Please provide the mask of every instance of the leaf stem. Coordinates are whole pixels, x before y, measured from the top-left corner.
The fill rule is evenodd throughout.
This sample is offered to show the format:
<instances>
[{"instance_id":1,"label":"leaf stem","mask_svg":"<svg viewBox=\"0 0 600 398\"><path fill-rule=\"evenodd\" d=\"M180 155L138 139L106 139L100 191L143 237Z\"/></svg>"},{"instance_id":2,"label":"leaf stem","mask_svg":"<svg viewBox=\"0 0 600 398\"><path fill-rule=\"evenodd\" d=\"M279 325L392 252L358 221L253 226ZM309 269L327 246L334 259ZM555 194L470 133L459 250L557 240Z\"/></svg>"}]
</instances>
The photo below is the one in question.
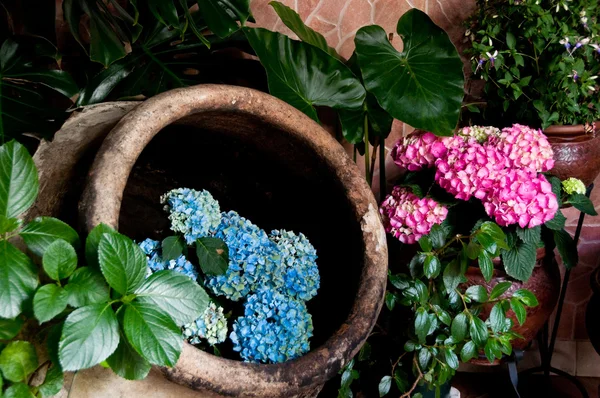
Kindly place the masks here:
<instances>
[{"instance_id":1,"label":"leaf stem","mask_svg":"<svg viewBox=\"0 0 600 398\"><path fill-rule=\"evenodd\" d=\"M364 133L365 155L365 176L368 184L371 186L371 178L369 169L370 165L370 157L369 142L368 119L368 115L365 114L364 121Z\"/></svg>"},{"instance_id":2,"label":"leaf stem","mask_svg":"<svg viewBox=\"0 0 600 398\"><path fill-rule=\"evenodd\" d=\"M423 377L423 375L418 363L416 353L413 357L413 362L418 372L418 376L411 387L410 390L400 396L400 398L406 398L410 397L412 393L416 388L418 384L418 383Z\"/></svg>"}]
</instances>

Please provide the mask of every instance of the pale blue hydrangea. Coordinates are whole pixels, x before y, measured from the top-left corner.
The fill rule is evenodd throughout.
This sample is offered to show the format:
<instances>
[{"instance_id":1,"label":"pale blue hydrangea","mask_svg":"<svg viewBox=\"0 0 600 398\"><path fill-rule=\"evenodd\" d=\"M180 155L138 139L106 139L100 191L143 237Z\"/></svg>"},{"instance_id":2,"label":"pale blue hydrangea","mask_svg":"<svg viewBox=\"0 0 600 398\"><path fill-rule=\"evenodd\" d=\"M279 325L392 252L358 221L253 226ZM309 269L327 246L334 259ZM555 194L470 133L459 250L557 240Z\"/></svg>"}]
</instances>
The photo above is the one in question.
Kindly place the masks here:
<instances>
[{"instance_id":1,"label":"pale blue hydrangea","mask_svg":"<svg viewBox=\"0 0 600 398\"><path fill-rule=\"evenodd\" d=\"M219 225L221 216L220 211L219 204L207 190L198 191L187 188L179 188L170 191L161 197L161 203L165 204L165 210L170 213L169 218L171 222L171 230L177 233L182 233L188 245L192 244L199 238L206 236Z\"/></svg>"},{"instance_id":2,"label":"pale blue hydrangea","mask_svg":"<svg viewBox=\"0 0 600 398\"><path fill-rule=\"evenodd\" d=\"M283 285L283 276L280 269L281 263L276 244L270 240L267 233L234 211L221 214L221 222L215 231L214 236L223 240L229 249L229 265L225 274L215 276L210 274L206 276L206 285L215 295L222 295L231 300L236 301L263 286L278 287Z\"/></svg>"},{"instance_id":3,"label":"pale blue hydrangea","mask_svg":"<svg viewBox=\"0 0 600 398\"><path fill-rule=\"evenodd\" d=\"M191 344L199 344L202 339L206 340L211 347L226 340L228 330L227 325L227 321L223 312L223 308L211 302L202 316L190 324L184 325L182 329L184 338Z\"/></svg>"},{"instance_id":4,"label":"pale blue hydrangea","mask_svg":"<svg viewBox=\"0 0 600 398\"><path fill-rule=\"evenodd\" d=\"M161 258L161 249L160 242L151 239L147 239L138 244L142 250L146 254L148 261L147 277L155 272L163 270L173 270L187 276L196 281L198 277L198 273L193 265L186 259L184 255L181 255L176 259L165 261Z\"/></svg>"},{"instance_id":5,"label":"pale blue hydrangea","mask_svg":"<svg viewBox=\"0 0 600 398\"><path fill-rule=\"evenodd\" d=\"M283 279L283 285L277 288L284 294L301 300L308 301L317 294L317 290L320 285L320 280L319 271L316 262L317 257L316 250L303 233L297 235L293 232L284 230L275 230L271 232L270 239L276 243L281 260Z\"/></svg>"},{"instance_id":6,"label":"pale blue hydrangea","mask_svg":"<svg viewBox=\"0 0 600 398\"><path fill-rule=\"evenodd\" d=\"M296 358L308 352L310 348L309 339L313 333L312 317L307 311L305 303L268 288L263 288L249 296L245 305L245 314L234 322L230 338L234 345L234 350L239 352L242 359L247 362L280 363Z\"/></svg>"}]
</instances>

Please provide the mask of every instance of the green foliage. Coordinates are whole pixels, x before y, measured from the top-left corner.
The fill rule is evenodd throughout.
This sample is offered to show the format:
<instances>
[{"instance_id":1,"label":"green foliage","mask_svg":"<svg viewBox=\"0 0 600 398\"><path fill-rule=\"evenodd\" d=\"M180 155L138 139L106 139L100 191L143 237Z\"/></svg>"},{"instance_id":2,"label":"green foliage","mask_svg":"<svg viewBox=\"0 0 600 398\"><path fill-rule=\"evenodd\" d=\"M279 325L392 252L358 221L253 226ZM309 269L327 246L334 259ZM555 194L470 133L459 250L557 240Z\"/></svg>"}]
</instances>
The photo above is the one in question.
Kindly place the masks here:
<instances>
[{"instance_id":1,"label":"green foliage","mask_svg":"<svg viewBox=\"0 0 600 398\"><path fill-rule=\"evenodd\" d=\"M13 382L27 382L29 376L36 370L38 363L37 355L34 347L31 343L23 341L13 341L4 348L0 354L0 368L4 379Z\"/></svg>"},{"instance_id":2,"label":"green foliage","mask_svg":"<svg viewBox=\"0 0 600 398\"><path fill-rule=\"evenodd\" d=\"M228 267L229 259L229 252L227 247L223 240L212 237L206 237L196 240L196 251L201 269L205 273L211 275L219 275L224 274Z\"/></svg>"}]
</instances>

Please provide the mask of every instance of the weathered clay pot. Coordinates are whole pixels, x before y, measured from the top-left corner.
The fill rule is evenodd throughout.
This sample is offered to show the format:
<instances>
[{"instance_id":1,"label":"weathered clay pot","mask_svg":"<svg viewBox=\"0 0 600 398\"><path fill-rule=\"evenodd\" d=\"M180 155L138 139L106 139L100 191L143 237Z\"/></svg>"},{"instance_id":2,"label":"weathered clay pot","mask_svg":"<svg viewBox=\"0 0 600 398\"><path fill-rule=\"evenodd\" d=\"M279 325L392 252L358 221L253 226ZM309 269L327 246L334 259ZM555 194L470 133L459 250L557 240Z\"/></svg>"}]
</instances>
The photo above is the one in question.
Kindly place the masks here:
<instances>
[{"instance_id":1,"label":"weathered clay pot","mask_svg":"<svg viewBox=\"0 0 600 398\"><path fill-rule=\"evenodd\" d=\"M512 319L514 325L513 330L523 336L523 339L516 339L512 341L513 349L525 349L534 338L549 318L553 311L557 301L560 289L560 274L554 254L547 256L545 248L539 248L537 252L537 262L530 279L526 282L518 281L508 276L504 271L500 258L494 259L494 275L489 283L485 281L478 267L474 266L469 267L466 274L468 280L465 287L473 285L484 285L489 293L497 283L505 281L512 281L512 287L500 297L502 298L510 296L515 291L522 288L528 289L534 293L539 302L537 307L528 307L526 320L523 325L519 325L513 311L509 310L507 316ZM501 362L497 360L491 364L483 355L475 359L470 362L480 365L497 365ZM482 308L481 318L485 320L489 315L492 305Z\"/></svg>"},{"instance_id":2,"label":"weathered clay pot","mask_svg":"<svg viewBox=\"0 0 600 398\"><path fill-rule=\"evenodd\" d=\"M355 355L372 330L382 305L387 275L387 246L376 203L365 180L339 144L316 123L291 106L266 94L249 89L229 86L207 85L174 90L154 97L140 105L122 119L105 140L92 166L81 204L81 214L87 231L102 221L137 239L168 235L168 222L158 202L160 194L176 186L208 189L221 203L222 209L234 209L264 228L285 228L304 232L318 250L321 286L318 296L308 303L314 321L315 335L311 343L313 350L297 360L281 364L258 365L217 357L186 344L177 365L170 369L161 369L168 379L210 396L245 397L311 397Z\"/></svg>"},{"instance_id":3,"label":"weathered clay pot","mask_svg":"<svg viewBox=\"0 0 600 398\"><path fill-rule=\"evenodd\" d=\"M591 184L600 172L600 122L596 122L594 126L575 125L571 126L552 126L543 131L548 138L554 152L555 166L550 172L563 180L570 177L578 178L582 180L586 186Z\"/></svg>"}]
</instances>

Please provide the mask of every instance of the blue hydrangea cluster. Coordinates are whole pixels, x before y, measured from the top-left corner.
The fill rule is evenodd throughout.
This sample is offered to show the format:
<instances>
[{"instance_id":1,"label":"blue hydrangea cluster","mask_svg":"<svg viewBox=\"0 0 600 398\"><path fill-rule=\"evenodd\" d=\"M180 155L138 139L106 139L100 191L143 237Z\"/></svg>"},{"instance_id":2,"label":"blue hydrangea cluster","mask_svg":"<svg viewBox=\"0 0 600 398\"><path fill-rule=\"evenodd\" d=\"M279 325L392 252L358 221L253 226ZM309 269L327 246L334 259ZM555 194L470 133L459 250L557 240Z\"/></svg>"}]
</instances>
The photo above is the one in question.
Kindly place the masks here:
<instances>
[{"instance_id":1,"label":"blue hydrangea cluster","mask_svg":"<svg viewBox=\"0 0 600 398\"><path fill-rule=\"evenodd\" d=\"M182 255L175 259L168 261L164 261L161 257L161 249L160 242L151 239L147 239L138 244L142 250L146 255L148 259L148 263L147 276L148 276L155 272L167 269L168 270L173 270L189 277L196 281L198 277L198 273L193 265Z\"/></svg>"},{"instance_id":2,"label":"blue hydrangea cluster","mask_svg":"<svg viewBox=\"0 0 600 398\"><path fill-rule=\"evenodd\" d=\"M283 285L283 276L280 269L281 259L278 253L276 244L270 240L266 232L255 225L251 222L234 211L221 213L221 222L215 231L214 236L223 240L229 249L229 265L225 274L215 276L207 275L205 284L217 295L222 295L233 301L237 301L262 286L278 287Z\"/></svg>"},{"instance_id":3,"label":"blue hydrangea cluster","mask_svg":"<svg viewBox=\"0 0 600 398\"><path fill-rule=\"evenodd\" d=\"M276 243L278 252L281 258L281 272L283 276L283 285L277 288L284 294L302 300L307 301L316 295L320 284L320 277L318 268L316 262L317 256L315 248L309 241L303 233L297 235L293 232L284 230L275 230L271 232L270 239Z\"/></svg>"},{"instance_id":4,"label":"blue hydrangea cluster","mask_svg":"<svg viewBox=\"0 0 600 398\"><path fill-rule=\"evenodd\" d=\"M171 222L171 230L182 234L188 244L192 244L199 238L206 236L219 225L221 218L219 203L215 200L209 192L205 190L199 191L187 188L180 188L169 191L161 197L161 201L165 206L165 210L170 213L169 218Z\"/></svg>"},{"instance_id":5,"label":"blue hydrangea cluster","mask_svg":"<svg viewBox=\"0 0 600 398\"><path fill-rule=\"evenodd\" d=\"M224 342L227 336L227 321L223 312L223 308L211 302L201 317L187 325L183 326L183 334L185 339L192 344L199 344L203 338L212 346Z\"/></svg>"},{"instance_id":6,"label":"blue hydrangea cluster","mask_svg":"<svg viewBox=\"0 0 600 398\"><path fill-rule=\"evenodd\" d=\"M271 362L275 363L284 362L299 357L310 350L309 339L313 333L312 317L308 312L304 302L268 288L262 288L249 296L245 305L245 313L234 322L230 338L234 345L234 350L239 352L243 360L247 362Z\"/></svg>"}]
</instances>

